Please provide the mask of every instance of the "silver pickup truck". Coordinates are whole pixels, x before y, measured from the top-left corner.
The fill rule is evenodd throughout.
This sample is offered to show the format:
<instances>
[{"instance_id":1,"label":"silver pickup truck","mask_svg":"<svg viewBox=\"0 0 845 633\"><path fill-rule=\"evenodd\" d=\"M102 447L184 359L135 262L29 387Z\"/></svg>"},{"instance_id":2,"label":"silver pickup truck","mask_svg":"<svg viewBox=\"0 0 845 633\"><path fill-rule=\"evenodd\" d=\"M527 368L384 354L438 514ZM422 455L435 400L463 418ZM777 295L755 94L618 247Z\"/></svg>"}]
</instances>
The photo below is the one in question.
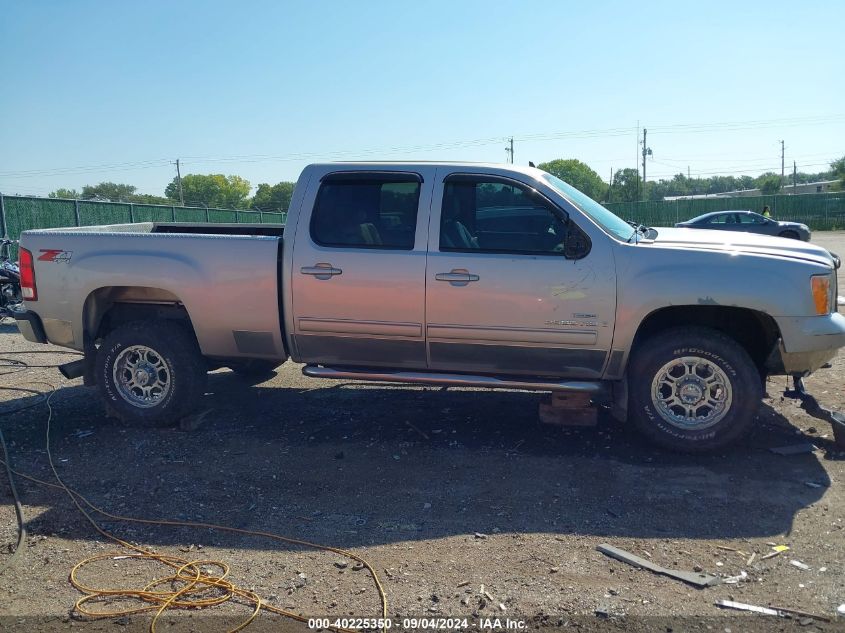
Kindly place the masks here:
<instances>
[{"instance_id":1,"label":"silver pickup truck","mask_svg":"<svg viewBox=\"0 0 845 633\"><path fill-rule=\"evenodd\" d=\"M62 367L64 374L98 386L111 414L133 421L173 422L197 407L209 370L225 366L240 372L266 372L289 359L304 364L303 373L315 377L583 393L667 448L691 451L715 450L737 439L752 427L768 374L804 376L826 364L845 343L845 317L836 311L838 258L822 248L793 240L742 233L632 226L563 181L541 170L507 165L435 163L338 163L307 166L296 185L286 225L137 224L25 231L21 238L20 264L26 310L16 317L25 338L84 351L84 358Z\"/></svg>"}]
</instances>

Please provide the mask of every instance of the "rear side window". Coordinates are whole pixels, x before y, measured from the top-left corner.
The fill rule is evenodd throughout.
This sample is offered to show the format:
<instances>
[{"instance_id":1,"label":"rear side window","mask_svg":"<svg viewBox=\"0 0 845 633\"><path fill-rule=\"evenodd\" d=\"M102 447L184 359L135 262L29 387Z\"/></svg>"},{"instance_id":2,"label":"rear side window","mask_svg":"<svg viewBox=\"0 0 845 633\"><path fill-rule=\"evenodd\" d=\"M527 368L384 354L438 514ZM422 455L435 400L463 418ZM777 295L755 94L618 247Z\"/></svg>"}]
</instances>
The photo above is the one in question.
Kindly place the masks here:
<instances>
[{"instance_id":1,"label":"rear side window","mask_svg":"<svg viewBox=\"0 0 845 633\"><path fill-rule=\"evenodd\" d=\"M382 180L377 178L325 180L320 188L311 221L311 236L314 242L323 246L345 248L413 250L420 190L419 181L402 181L392 177Z\"/></svg>"}]
</instances>

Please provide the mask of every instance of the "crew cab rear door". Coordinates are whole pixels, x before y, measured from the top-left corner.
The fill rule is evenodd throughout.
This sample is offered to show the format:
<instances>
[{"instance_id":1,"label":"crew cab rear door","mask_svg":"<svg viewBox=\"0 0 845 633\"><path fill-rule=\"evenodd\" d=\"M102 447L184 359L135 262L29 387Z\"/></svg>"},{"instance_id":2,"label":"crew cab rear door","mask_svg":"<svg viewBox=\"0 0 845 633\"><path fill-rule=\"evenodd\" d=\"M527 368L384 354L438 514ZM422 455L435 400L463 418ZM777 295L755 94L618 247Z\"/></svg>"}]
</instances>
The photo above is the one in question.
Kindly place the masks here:
<instances>
[{"instance_id":1,"label":"crew cab rear door","mask_svg":"<svg viewBox=\"0 0 845 633\"><path fill-rule=\"evenodd\" d=\"M292 286L294 326L292 341L302 362L330 365L351 365L426 368L426 353L424 335L425 275L429 211L435 171L434 167L408 171L386 169L377 171L330 171L330 166L322 177L311 179L303 207L312 211L297 227L293 248Z\"/></svg>"},{"instance_id":2,"label":"crew cab rear door","mask_svg":"<svg viewBox=\"0 0 845 633\"><path fill-rule=\"evenodd\" d=\"M568 257L564 252L567 231L579 231L577 226L566 223L567 213L528 184L493 173L440 168L433 195L426 291L427 338L430 369L501 374L522 374L582 377L600 377L612 340L616 292L613 255L607 240L597 240L578 257Z\"/></svg>"}]
</instances>

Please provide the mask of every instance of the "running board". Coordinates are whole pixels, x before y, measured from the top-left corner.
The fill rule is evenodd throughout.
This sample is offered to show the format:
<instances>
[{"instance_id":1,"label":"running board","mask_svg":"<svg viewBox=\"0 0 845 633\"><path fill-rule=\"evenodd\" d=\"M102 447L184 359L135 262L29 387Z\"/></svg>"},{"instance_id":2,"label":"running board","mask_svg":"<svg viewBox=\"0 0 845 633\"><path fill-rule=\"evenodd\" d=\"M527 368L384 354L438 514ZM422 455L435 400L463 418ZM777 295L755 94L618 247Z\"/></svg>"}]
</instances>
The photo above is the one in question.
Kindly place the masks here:
<instances>
[{"instance_id":1,"label":"running board","mask_svg":"<svg viewBox=\"0 0 845 633\"><path fill-rule=\"evenodd\" d=\"M396 371L386 371L350 368L333 368L306 364L301 371L305 376L317 378L422 384L452 387L468 387L510 389L518 389L534 391L551 391L602 394L607 390L603 382L597 381L561 381L513 377L499 378L493 376L424 372Z\"/></svg>"}]
</instances>

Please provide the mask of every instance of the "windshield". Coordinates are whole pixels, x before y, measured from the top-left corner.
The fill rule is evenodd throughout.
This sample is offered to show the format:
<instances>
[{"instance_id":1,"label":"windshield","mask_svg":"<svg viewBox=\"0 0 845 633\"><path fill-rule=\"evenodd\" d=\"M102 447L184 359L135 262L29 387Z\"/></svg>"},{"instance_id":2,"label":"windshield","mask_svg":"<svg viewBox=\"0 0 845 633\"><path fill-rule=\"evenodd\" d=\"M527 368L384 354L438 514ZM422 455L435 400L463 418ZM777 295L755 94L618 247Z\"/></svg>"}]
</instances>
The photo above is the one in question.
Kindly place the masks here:
<instances>
[{"instance_id":1,"label":"windshield","mask_svg":"<svg viewBox=\"0 0 845 633\"><path fill-rule=\"evenodd\" d=\"M607 232L625 241L629 241L636 232L629 223L621 219L610 211L575 188L549 173L543 173L542 177L555 189L563 195Z\"/></svg>"}]
</instances>

